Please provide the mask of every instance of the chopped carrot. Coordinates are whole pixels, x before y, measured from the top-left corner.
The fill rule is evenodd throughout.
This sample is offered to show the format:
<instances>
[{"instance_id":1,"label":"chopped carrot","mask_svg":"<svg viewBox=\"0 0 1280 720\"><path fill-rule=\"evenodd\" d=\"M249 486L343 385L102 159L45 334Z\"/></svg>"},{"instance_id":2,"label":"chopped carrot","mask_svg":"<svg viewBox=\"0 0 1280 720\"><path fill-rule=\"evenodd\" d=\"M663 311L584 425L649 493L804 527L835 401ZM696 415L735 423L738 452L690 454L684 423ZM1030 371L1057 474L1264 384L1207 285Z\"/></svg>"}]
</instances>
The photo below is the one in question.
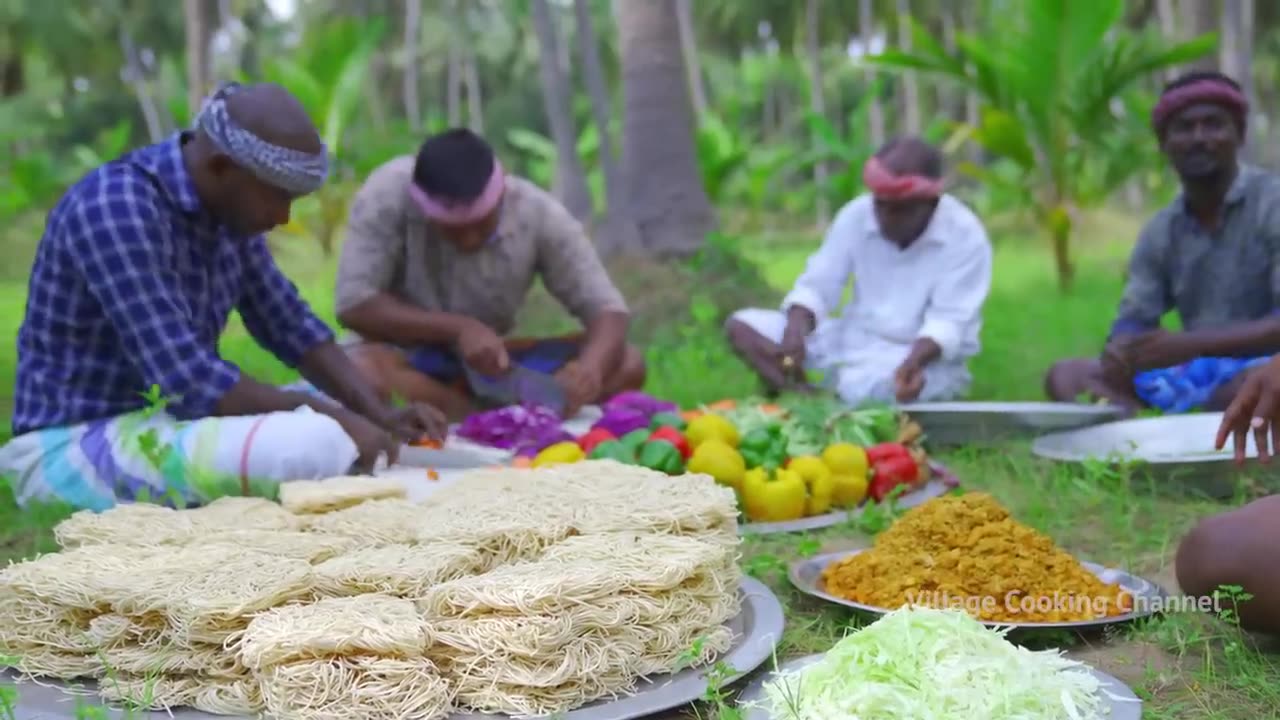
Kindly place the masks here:
<instances>
[{"instance_id":1,"label":"chopped carrot","mask_svg":"<svg viewBox=\"0 0 1280 720\"><path fill-rule=\"evenodd\" d=\"M772 415L785 414L785 409L780 406L773 404L763 404L759 406L760 411Z\"/></svg>"},{"instance_id":2,"label":"chopped carrot","mask_svg":"<svg viewBox=\"0 0 1280 720\"><path fill-rule=\"evenodd\" d=\"M512 466L518 468L530 468L532 465L532 458L522 456L518 456L513 461Z\"/></svg>"},{"instance_id":3,"label":"chopped carrot","mask_svg":"<svg viewBox=\"0 0 1280 720\"><path fill-rule=\"evenodd\" d=\"M690 422L704 414L702 411L696 410L688 410L680 413L680 417L686 422Z\"/></svg>"},{"instance_id":4,"label":"chopped carrot","mask_svg":"<svg viewBox=\"0 0 1280 720\"><path fill-rule=\"evenodd\" d=\"M436 470L428 468L426 472L429 480L434 481L439 480L439 474Z\"/></svg>"},{"instance_id":5,"label":"chopped carrot","mask_svg":"<svg viewBox=\"0 0 1280 720\"><path fill-rule=\"evenodd\" d=\"M712 411L723 411L732 410L737 407L737 402L732 399L724 399L710 404L706 407Z\"/></svg>"},{"instance_id":6,"label":"chopped carrot","mask_svg":"<svg viewBox=\"0 0 1280 720\"><path fill-rule=\"evenodd\" d=\"M442 445L439 441L434 440L427 437L423 437L411 443L411 446L432 449L441 449Z\"/></svg>"}]
</instances>

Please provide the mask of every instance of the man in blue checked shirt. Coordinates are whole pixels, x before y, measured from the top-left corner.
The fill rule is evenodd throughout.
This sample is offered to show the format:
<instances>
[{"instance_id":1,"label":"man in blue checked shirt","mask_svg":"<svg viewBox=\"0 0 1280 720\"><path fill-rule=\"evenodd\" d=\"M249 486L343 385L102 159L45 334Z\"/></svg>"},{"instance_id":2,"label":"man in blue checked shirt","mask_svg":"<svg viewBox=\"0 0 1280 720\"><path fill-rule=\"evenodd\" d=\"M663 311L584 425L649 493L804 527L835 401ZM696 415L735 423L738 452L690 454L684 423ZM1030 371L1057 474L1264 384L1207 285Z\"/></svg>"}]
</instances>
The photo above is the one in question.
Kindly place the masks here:
<instances>
[{"instance_id":1,"label":"man in blue checked shirt","mask_svg":"<svg viewBox=\"0 0 1280 720\"><path fill-rule=\"evenodd\" d=\"M146 496L200 504L230 488L369 470L383 454L393 463L401 442L444 434L441 414L420 405L399 412L380 400L274 262L263 234L288 221L292 201L319 189L327 175L327 151L301 105L284 89L273 85L221 88L202 110L193 130L133 152L93 171L71 188L50 213L32 270L25 316L19 335L13 439L0 450L0 473L15 476L18 501L55 500L94 510ZM217 343L233 308L256 340L326 394L290 391L259 382L218 356Z\"/></svg>"},{"instance_id":2,"label":"man in blue checked shirt","mask_svg":"<svg viewBox=\"0 0 1280 720\"><path fill-rule=\"evenodd\" d=\"M1167 412L1226 409L1252 370L1280 349L1280 176L1239 163L1238 153L1244 138L1249 106L1237 83L1220 74L1196 72L1168 84L1152 113L1152 124L1161 148L1180 177L1183 192L1144 227L1132 253L1126 287L1112 332L1101 357L1065 360L1053 365L1045 379L1046 392L1054 401L1071 402L1083 395L1105 400L1133 412L1148 406ZM1175 308L1182 322L1181 332L1165 331L1159 326L1164 315Z\"/></svg>"}]
</instances>

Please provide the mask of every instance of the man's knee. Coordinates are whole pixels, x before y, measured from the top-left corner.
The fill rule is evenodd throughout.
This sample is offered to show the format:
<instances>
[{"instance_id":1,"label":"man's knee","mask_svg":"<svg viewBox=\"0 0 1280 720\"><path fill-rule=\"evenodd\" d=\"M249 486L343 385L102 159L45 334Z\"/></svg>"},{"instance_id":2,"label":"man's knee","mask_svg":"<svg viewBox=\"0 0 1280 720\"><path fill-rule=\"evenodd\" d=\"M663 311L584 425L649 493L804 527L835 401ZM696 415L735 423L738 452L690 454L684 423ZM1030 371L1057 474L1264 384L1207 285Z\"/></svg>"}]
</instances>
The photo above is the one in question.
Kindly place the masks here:
<instances>
[{"instance_id":1,"label":"man's knee","mask_svg":"<svg viewBox=\"0 0 1280 720\"><path fill-rule=\"evenodd\" d=\"M1175 573L1179 586L1185 595L1198 597L1210 595L1221 585L1231 584L1239 578L1230 577L1236 574L1229 561L1239 550L1229 548L1230 542L1226 537L1228 527L1224 522L1225 517L1220 515L1203 519L1182 538L1177 549L1175 559Z\"/></svg>"},{"instance_id":2,"label":"man's knee","mask_svg":"<svg viewBox=\"0 0 1280 720\"><path fill-rule=\"evenodd\" d=\"M1079 395L1086 391L1088 378L1093 371L1092 360L1082 358L1073 358L1059 361L1052 364L1043 377L1043 388L1046 396L1056 402L1075 402Z\"/></svg>"},{"instance_id":3,"label":"man's knee","mask_svg":"<svg viewBox=\"0 0 1280 720\"><path fill-rule=\"evenodd\" d=\"M403 354L391 348L376 344L362 344L348 349L348 355L356 367L371 385L379 397L385 401L389 400L392 388L389 380L390 376L397 366L402 366L407 364Z\"/></svg>"},{"instance_id":4,"label":"man's knee","mask_svg":"<svg viewBox=\"0 0 1280 720\"><path fill-rule=\"evenodd\" d=\"M599 399L603 401L619 393L630 390L642 390L647 378L647 367L643 353L637 348L629 344L625 348L622 360L616 371L612 376L605 378L603 396Z\"/></svg>"}]
</instances>

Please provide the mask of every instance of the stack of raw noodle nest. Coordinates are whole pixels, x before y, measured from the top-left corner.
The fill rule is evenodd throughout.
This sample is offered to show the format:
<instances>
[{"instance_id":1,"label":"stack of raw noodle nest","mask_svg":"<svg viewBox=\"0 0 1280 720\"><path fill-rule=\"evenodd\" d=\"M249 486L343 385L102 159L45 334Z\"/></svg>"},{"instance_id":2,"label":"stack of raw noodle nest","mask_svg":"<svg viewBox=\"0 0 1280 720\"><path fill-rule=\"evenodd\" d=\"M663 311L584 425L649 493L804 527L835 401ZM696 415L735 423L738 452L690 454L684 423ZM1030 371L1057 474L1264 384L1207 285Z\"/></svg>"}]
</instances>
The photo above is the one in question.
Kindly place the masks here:
<instances>
[{"instance_id":1,"label":"stack of raw noodle nest","mask_svg":"<svg viewBox=\"0 0 1280 720\"><path fill-rule=\"evenodd\" d=\"M455 709L516 714L550 714L630 691L641 677L674 670L691 647L700 647L703 662L728 649L733 635L724 624L739 612L736 511L732 492L706 477L665 475L608 461L540 470L483 470L417 506L369 484L367 503L349 490L333 512L299 514L262 499L223 499L197 511L176 511L150 506L122 506L102 514L78 513L58 527L57 538L66 550L0 571L0 655L15 655L22 673L63 679L110 676L99 685L105 697L155 708L187 705L220 714L268 714L276 718L443 717Z\"/></svg>"}]
</instances>

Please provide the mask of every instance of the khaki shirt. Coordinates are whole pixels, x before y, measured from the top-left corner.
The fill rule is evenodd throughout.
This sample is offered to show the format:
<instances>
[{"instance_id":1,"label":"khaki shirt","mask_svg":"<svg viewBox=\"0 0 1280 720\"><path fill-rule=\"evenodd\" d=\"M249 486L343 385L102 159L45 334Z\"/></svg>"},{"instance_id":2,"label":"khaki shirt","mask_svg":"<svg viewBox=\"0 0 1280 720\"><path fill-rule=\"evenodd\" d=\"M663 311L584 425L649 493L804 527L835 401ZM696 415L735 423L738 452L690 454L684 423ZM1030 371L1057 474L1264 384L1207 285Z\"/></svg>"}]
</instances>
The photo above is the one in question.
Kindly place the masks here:
<instances>
[{"instance_id":1,"label":"khaki shirt","mask_svg":"<svg viewBox=\"0 0 1280 720\"><path fill-rule=\"evenodd\" d=\"M496 239L474 254L461 253L434 232L407 194L415 160L411 155L392 159L374 171L354 198L337 274L335 309L339 314L384 291L422 310L454 313L477 319L501 335L509 334L536 275L540 276L550 293L584 326L600 311L627 312L625 300L609 277L583 227L553 196L523 178L508 175Z\"/></svg>"}]
</instances>

